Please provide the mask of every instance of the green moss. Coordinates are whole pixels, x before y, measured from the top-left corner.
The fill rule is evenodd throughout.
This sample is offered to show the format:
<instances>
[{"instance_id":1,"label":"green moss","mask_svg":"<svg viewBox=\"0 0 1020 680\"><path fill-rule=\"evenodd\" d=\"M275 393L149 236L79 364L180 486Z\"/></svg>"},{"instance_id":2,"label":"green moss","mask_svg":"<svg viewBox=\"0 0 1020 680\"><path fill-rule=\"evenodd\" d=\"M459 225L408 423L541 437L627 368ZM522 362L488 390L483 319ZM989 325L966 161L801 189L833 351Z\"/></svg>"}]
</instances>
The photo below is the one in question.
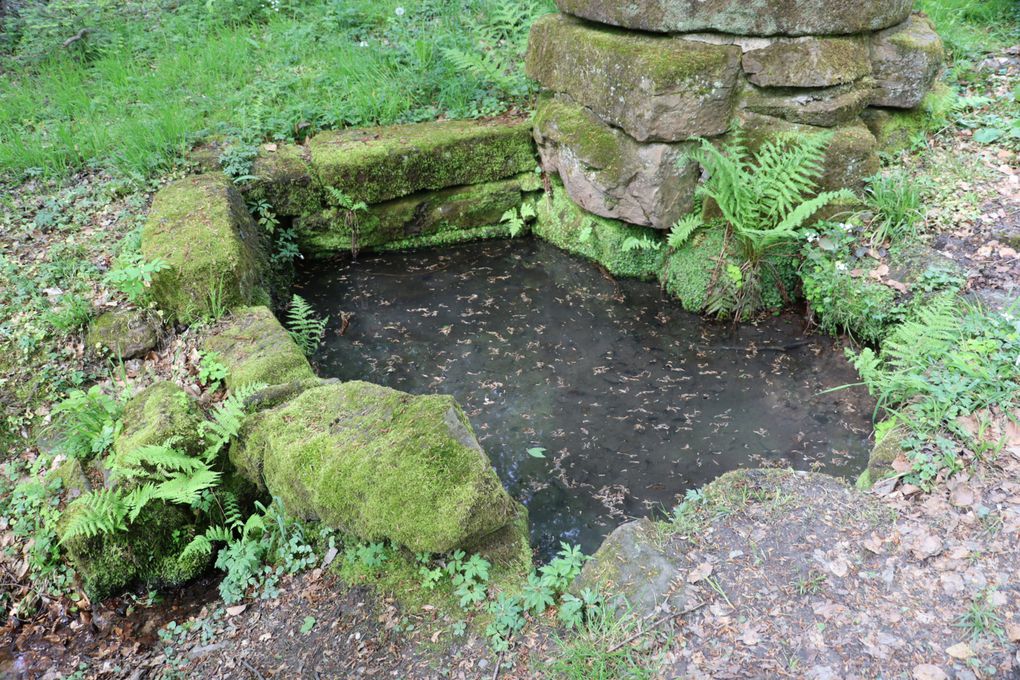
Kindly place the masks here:
<instances>
[{"instance_id":1,"label":"green moss","mask_svg":"<svg viewBox=\"0 0 1020 680\"><path fill-rule=\"evenodd\" d=\"M47 474L47 483L59 479L61 483L61 488L73 497L88 492L91 487L80 460L76 458L69 458L61 463Z\"/></svg>"},{"instance_id":2,"label":"green moss","mask_svg":"<svg viewBox=\"0 0 1020 680\"><path fill-rule=\"evenodd\" d=\"M277 409L260 413L244 434L243 443L232 448L230 457L249 473L261 468L261 481L271 494L282 499L289 511L307 518L319 518L327 525L366 540L390 540L416 551L443 553L458 547L468 548L514 520L514 504L503 489L483 451L478 446L465 415L450 396L413 396L360 381L312 388Z\"/></svg>"},{"instance_id":3,"label":"green moss","mask_svg":"<svg viewBox=\"0 0 1020 680\"><path fill-rule=\"evenodd\" d=\"M257 178L253 183L252 190L253 194L268 201L272 206L275 213L280 216L297 216L313 213L322 209L326 202L323 189L314 178L306 149L296 144L279 144L274 151L261 150L253 166L252 172Z\"/></svg>"},{"instance_id":4,"label":"green moss","mask_svg":"<svg viewBox=\"0 0 1020 680\"><path fill-rule=\"evenodd\" d=\"M229 389L253 383L272 385L312 380L316 377L306 357L268 307L259 306L237 309L219 325L203 343L204 350L218 353L220 361L228 368L226 383Z\"/></svg>"},{"instance_id":5,"label":"green moss","mask_svg":"<svg viewBox=\"0 0 1020 680\"><path fill-rule=\"evenodd\" d=\"M304 253L314 256L323 256L351 251L356 245L359 250L403 249L415 243L447 243L465 240L463 233L485 228L501 236L507 233L507 229L498 227L505 212L519 207L523 200L520 180L483 183L418 194L371 206L365 211L355 212L353 218L332 209L297 221L298 240Z\"/></svg>"},{"instance_id":6,"label":"green moss","mask_svg":"<svg viewBox=\"0 0 1020 680\"><path fill-rule=\"evenodd\" d=\"M101 353L107 352L116 357L126 359L139 357L158 345L158 326L148 319L145 311L133 309L116 309L103 314L90 323L85 345L91 350L97 350Z\"/></svg>"},{"instance_id":7,"label":"green moss","mask_svg":"<svg viewBox=\"0 0 1020 680\"><path fill-rule=\"evenodd\" d=\"M200 575L211 564L211 555L186 559L181 558L184 549L196 534L205 530L189 509L160 502L154 502L147 505L127 530L91 538L76 538L63 543L67 556L81 578L87 595L95 601L117 593L136 583L149 588L177 587ZM71 519L76 511L73 504L61 519L61 526Z\"/></svg>"},{"instance_id":8,"label":"green moss","mask_svg":"<svg viewBox=\"0 0 1020 680\"><path fill-rule=\"evenodd\" d=\"M530 134L530 121L518 120L452 121L321 133L308 141L313 170L322 185L339 189L355 200L373 204L426 190L438 190L454 186L499 180L533 170L537 163Z\"/></svg>"},{"instance_id":9,"label":"green moss","mask_svg":"<svg viewBox=\"0 0 1020 680\"><path fill-rule=\"evenodd\" d=\"M213 173L183 178L166 186L156 195L142 234L142 253L147 260L161 260L169 266L154 276L151 291L156 303L175 320L186 323L211 316L217 307L229 308L269 300L264 287L265 267L260 236L242 198L224 175Z\"/></svg>"},{"instance_id":10,"label":"green moss","mask_svg":"<svg viewBox=\"0 0 1020 680\"><path fill-rule=\"evenodd\" d=\"M177 448L194 454L202 451L203 443L199 435L199 426L205 419L195 399L174 383L167 381L160 381L143 390L126 403L121 420L122 428L114 440L113 456L125 455L143 446L163 444L171 440Z\"/></svg>"},{"instance_id":11,"label":"green moss","mask_svg":"<svg viewBox=\"0 0 1020 680\"><path fill-rule=\"evenodd\" d=\"M383 252L414 250L426 248L446 246L482 240L510 238L511 234L508 226L504 224L485 226L466 229L456 229L446 230L435 234L394 241L375 248L376 251Z\"/></svg>"},{"instance_id":12,"label":"green moss","mask_svg":"<svg viewBox=\"0 0 1020 680\"><path fill-rule=\"evenodd\" d=\"M869 458L868 466L865 472L868 481L872 484L895 472L892 466L895 460L905 452L902 445L907 433L901 428L893 426L882 428L877 428L876 437L876 443Z\"/></svg>"},{"instance_id":13,"label":"green moss","mask_svg":"<svg viewBox=\"0 0 1020 680\"><path fill-rule=\"evenodd\" d=\"M679 301L686 310L699 313L705 310L710 289L716 279L716 271L723 249L725 230L720 224L699 230L683 247L668 254L660 275L660 281L667 292ZM775 255L768 257L761 273L763 284L761 294L764 309L780 309L795 301L798 281L797 274L799 259L792 252L777 250ZM730 264L740 266L741 262L732 243L726 257Z\"/></svg>"},{"instance_id":14,"label":"green moss","mask_svg":"<svg viewBox=\"0 0 1020 680\"><path fill-rule=\"evenodd\" d=\"M618 136L623 133L601 122L591 111L580 106L569 104L561 99L550 94L545 94L539 100L534 117L534 128L540 131L553 125L558 129L557 141L573 150L590 165L597 167L612 175L617 175L619 171L621 143Z\"/></svg>"},{"instance_id":15,"label":"green moss","mask_svg":"<svg viewBox=\"0 0 1020 680\"><path fill-rule=\"evenodd\" d=\"M871 109L865 113L864 119L873 133L877 138L880 148L887 153L896 153L923 141L925 136L943 129L949 122L949 117L957 99L955 91L944 83L937 83L925 97L917 108L906 111L891 109Z\"/></svg>"},{"instance_id":16,"label":"green moss","mask_svg":"<svg viewBox=\"0 0 1020 680\"><path fill-rule=\"evenodd\" d=\"M533 230L535 235L566 251L597 262L613 275L626 278L653 279L661 268L665 250L663 244L657 249L637 249L625 252L623 245L629 238L648 239L660 244L664 243L661 231L633 226L587 213L570 199L558 178L553 178L551 192L538 202L537 211L538 215Z\"/></svg>"}]
</instances>

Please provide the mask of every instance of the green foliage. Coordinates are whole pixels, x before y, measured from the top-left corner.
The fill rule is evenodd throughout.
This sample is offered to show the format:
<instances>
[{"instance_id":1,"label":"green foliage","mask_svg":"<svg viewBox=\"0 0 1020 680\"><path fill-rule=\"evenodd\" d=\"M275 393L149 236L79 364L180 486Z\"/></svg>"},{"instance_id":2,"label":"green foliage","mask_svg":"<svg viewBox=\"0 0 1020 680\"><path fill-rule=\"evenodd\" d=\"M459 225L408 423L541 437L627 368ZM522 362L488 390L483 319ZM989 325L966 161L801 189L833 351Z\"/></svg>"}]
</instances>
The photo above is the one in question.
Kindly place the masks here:
<instances>
[{"instance_id":1,"label":"green foliage","mask_svg":"<svg viewBox=\"0 0 1020 680\"><path fill-rule=\"evenodd\" d=\"M125 294L132 303L143 303L154 274L164 270L169 266L166 262L159 260L147 261L143 259L140 253L131 253L123 258L116 268L110 270L103 279L104 283Z\"/></svg>"},{"instance_id":2,"label":"green foliage","mask_svg":"<svg viewBox=\"0 0 1020 680\"><path fill-rule=\"evenodd\" d=\"M734 241L742 261L739 278L726 271L726 252L720 254L718 268L710 292L709 309L721 316L730 315L740 319L762 308L763 275L769 273L773 281L782 287L780 276L766 261L767 255L776 248L787 247L800 238L802 229L819 210L836 201L854 199L850 191L823 192L816 195L817 183L823 172L824 156L832 134L796 136L782 135L765 142L753 153L742 131L738 127L721 150L706 139L689 156L702 165L709 178L697 189L701 199L711 199L721 212L728 231L724 244ZM670 248L676 249L683 246L701 225L697 215L684 217L674 228L669 239Z\"/></svg>"},{"instance_id":3,"label":"green foliage","mask_svg":"<svg viewBox=\"0 0 1020 680\"><path fill-rule=\"evenodd\" d=\"M925 216L922 208L920 189L903 170L870 178L867 193L867 205L875 214L869 226L872 243L876 245L899 241L915 235L917 225Z\"/></svg>"},{"instance_id":4,"label":"green foliage","mask_svg":"<svg viewBox=\"0 0 1020 680\"><path fill-rule=\"evenodd\" d=\"M488 610L493 619L486 628L485 633L489 640L494 652L503 652L508 651L511 637L525 626L524 610L519 597L500 592L495 601L489 603Z\"/></svg>"},{"instance_id":5,"label":"green foliage","mask_svg":"<svg viewBox=\"0 0 1020 680\"><path fill-rule=\"evenodd\" d=\"M624 252L644 251L655 251L662 248L662 241L656 239L646 234L641 236L630 236L625 239L622 244L622 248Z\"/></svg>"},{"instance_id":6,"label":"green foliage","mask_svg":"<svg viewBox=\"0 0 1020 680\"><path fill-rule=\"evenodd\" d=\"M918 9L922 10L933 20L939 33L955 58L965 58L982 54L1014 43L1020 30L1020 11L1013 0L983 0L977 3L970 0L918 0Z\"/></svg>"},{"instance_id":7,"label":"green foliage","mask_svg":"<svg viewBox=\"0 0 1020 680\"><path fill-rule=\"evenodd\" d=\"M879 351L866 348L850 356L864 383L878 401L878 406L914 433L910 455L917 483L927 487L941 469L957 469L956 444L938 433L949 432L965 436L957 424L957 419L994 406L1007 412L1016 406L1020 391L1020 376L1016 358L1020 352L1020 324L1011 314L987 312L969 305L953 294L941 294L921 309L914 318L907 319L888 335Z\"/></svg>"},{"instance_id":8,"label":"green foliage","mask_svg":"<svg viewBox=\"0 0 1020 680\"><path fill-rule=\"evenodd\" d=\"M228 377L228 369L222 362L220 356L215 352L200 352L200 359L198 369L198 378L200 383L204 386L210 389L215 389Z\"/></svg>"},{"instance_id":9,"label":"green foliage","mask_svg":"<svg viewBox=\"0 0 1020 680\"><path fill-rule=\"evenodd\" d=\"M92 386L87 391L75 390L70 392L65 399L54 407L53 414L63 437L58 446L69 456L83 460L88 460L105 451L111 446L114 438L119 430L119 419L124 407L120 401L108 395L98 386Z\"/></svg>"},{"instance_id":10,"label":"green foliage","mask_svg":"<svg viewBox=\"0 0 1020 680\"><path fill-rule=\"evenodd\" d=\"M549 670L555 677L573 680L615 680L619 679L636 680L655 677L654 667L626 642L639 635L641 631L633 632L638 624L631 618L614 616L613 612L605 606L598 595L590 591L583 591L580 598L573 597L569 602L571 612L584 609L587 613L586 618L572 618L574 634L564 639L556 639L559 651Z\"/></svg>"},{"instance_id":11,"label":"green foliage","mask_svg":"<svg viewBox=\"0 0 1020 680\"><path fill-rule=\"evenodd\" d=\"M508 226L510 238L515 238L521 234L527 228L527 224L536 217L536 212L534 207L530 202L525 202L517 209L508 210L501 216L501 222Z\"/></svg>"},{"instance_id":12,"label":"green foliage","mask_svg":"<svg viewBox=\"0 0 1020 680\"><path fill-rule=\"evenodd\" d=\"M287 323L290 335L308 357L316 351L324 336L328 318L319 318L310 305L300 295L294 294L287 314Z\"/></svg>"},{"instance_id":13,"label":"green foliage","mask_svg":"<svg viewBox=\"0 0 1020 680\"><path fill-rule=\"evenodd\" d=\"M58 333L73 333L79 331L89 323L93 314L92 302L80 295L70 293L61 297L60 304L57 308L46 313L46 320Z\"/></svg>"},{"instance_id":14,"label":"green foliage","mask_svg":"<svg viewBox=\"0 0 1020 680\"><path fill-rule=\"evenodd\" d=\"M242 385L232 390L226 399L213 407L211 420L202 424L202 434L208 444L203 454L203 459L209 462L214 461L224 446L239 433L241 427L247 415L246 408L246 403L253 395L267 387L264 383L253 383Z\"/></svg>"},{"instance_id":15,"label":"green foliage","mask_svg":"<svg viewBox=\"0 0 1020 680\"><path fill-rule=\"evenodd\" d=\"M974 597L966 610L957 621L956 626L967 632L975 641L984 638L997 638L1001 640L1005 637L1005 631L1003 627L1003 621L991 599L989 590L985 590Z\"/></svg>"}]
</instances>

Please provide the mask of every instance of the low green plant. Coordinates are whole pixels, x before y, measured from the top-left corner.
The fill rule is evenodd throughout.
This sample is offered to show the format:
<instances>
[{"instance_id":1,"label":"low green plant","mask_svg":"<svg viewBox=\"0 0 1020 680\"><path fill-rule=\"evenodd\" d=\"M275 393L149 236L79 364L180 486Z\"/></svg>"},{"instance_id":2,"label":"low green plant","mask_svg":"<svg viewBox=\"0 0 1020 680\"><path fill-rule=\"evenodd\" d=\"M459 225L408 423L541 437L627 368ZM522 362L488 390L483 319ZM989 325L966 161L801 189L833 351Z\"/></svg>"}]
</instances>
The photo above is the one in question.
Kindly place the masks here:
<instances>
[{"instance_id":1,"label":"low green plant","mask_svg":"<svg viewBox=\"0 0 1020 680\"><path fill-rule=\"evenodd\" d=\"M46 318L50 325L59 333L73 333L79 331L88 324L92 317L93 309L91 302L81 295L71 293L62 296L58 307L46 314Z\"/></svg>"},{"instance_id":2,"label":"low green plant","mask_svg":"<svg viewBox=\"0 0 1020 680\"><path fill-rule=\"evenodd\" d=\"M125 294L132 303L142 303L153 280L153 275L166 269L169 265L164 261L158 259L147 262L138 252L123 257L118 266L110 270L103 279L104 283Z\"/></svg>"},{"instance_id":3,"label":"low green plant","mask_svg":"<svg viewBox=\"0 0 1020 680\"><path fill-rule=\"evenodd\" d=\"M525 202L518 208L508 210L502 215L501 222L507 225L510 237L515 238L521 234L527 227L528 222L536 217L536 212L532 203Z\"/></svg>"},{"instance_id":4,"label":"low green plant","mask_svg":"<svg viewBox=\"0 0 1020 680\"><path fill-rule=\"evenodd\" d=\"M762 307L763 276L767 275L784 291L781 275L766 257L778 248L787 248L801 237L803 227L823 208L837 201L852 200L854 195L847 190L817 193L818 181L822 177L824 156L832 134L797 136L783 135L765 142L753 153L739 127L721 149L705 139L689 156L702 165L708 177L698 189L698 197L712 201L721 212L726 234L709 294L709 307L721 316L731 315L738 320L757 311ZM704 223L698 214L686 216L673 227L668 241L672 249L681 248ZM740 261L738 273L732 269L729 257L731 244L735 246Z\"/></svg>"},{"instance_id":5,"label":"low green plant","mask_svg":"<svg viewBox=\"0 0 1020 680\"><path fill-rule=\"evenodd\" d=\"M200 383L207 388L214 390L227 378L229 372L227 367L223 364L220 355L215 352L200 352L200 358L198 366L198 378Z\"/></svg>"},{"instance_id":6,"label":"low green plant","mask_svg":"<svg viewBox=\"0 0 1020 680\"><path fill-rule=\"evenodd\" d=\"M571 680L638 680L655 677L654 665L644 658L627 642L640 637L640 630L634 632L638 624L631 616L616 616L594 593L590 592L577 601L579 606L583 600L586 613L584 619L573 627L574 631L569 637L556 639L558 652L550 667L551 676Z\"/></svg>"},{"instance_id":7,"label":"low green plant","mask_svg":"<svg viewBox=\"0 0 1020 680\"><path fill-rule=\"evenodd\" d=\"M120 400L105 393L101 387L97 385L90 387L87 391L75 390L69 392L66 398L54 407L53 415L60 432L59 448L69 456L86 461L104 452L111 446L120 426L119 420L123 410L123 406Z\"/></svg>"},{"instance_id":8,"label":"low green plant","mask_svg":"<svg viewBox=\"0 0 1020 680\"><path fill-rule=\"evenodd\" d=\"M300 296L294 293L287 314L287 319L290 335L306 355L311 356L316 351L324 336L328 318L319 318L310 305Z\"/></svg>"},{"instance_id":9,"label":"low green plant","mask_svg":"<svg viewBox=\"0 0 1020 680\"><path fill-rule=\"evenodd\" d=\"M629 236L623 241L622 248L624 252L643 251L654 251L662 249L662 242L649 235L644 235L640 236Z\"/></svg>"},{"instance_id":10,"label":"low green plant","mask_svg":"<svg viewBox=\"0 0 1020 680\"><path fill-rule=\"evenodd\" d=\"M976 640L983 638L996 638L1001 639L1005 637L1002 619L991 600L991 590L985 590L973 597L967 609L957 620L956 626L969 633L972 638Z\"/></svg>"},{"instance_id":11,"label":"low green plant","mask_svg":"<svg viewBox=\"0 0 1020 680\"><path fill-rule=\"evenodd\" d=\"M876 176L868 179L867 204L875 215L869 225L871 240L875 246L899 241L916 235L918 223L922 220L924 215L920 189L903 170Z\"/></svg>"}]
</instances>

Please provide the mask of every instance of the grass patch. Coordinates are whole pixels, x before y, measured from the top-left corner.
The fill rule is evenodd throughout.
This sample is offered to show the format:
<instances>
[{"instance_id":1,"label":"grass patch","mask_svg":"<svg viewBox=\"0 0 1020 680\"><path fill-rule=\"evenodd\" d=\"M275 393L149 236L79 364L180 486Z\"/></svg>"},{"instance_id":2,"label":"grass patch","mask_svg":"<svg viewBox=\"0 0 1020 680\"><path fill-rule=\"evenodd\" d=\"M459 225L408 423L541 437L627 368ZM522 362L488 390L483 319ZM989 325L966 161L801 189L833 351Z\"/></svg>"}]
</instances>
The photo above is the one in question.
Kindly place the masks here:
<instances>
[{"instance_id":1,"label":"grass patch","mask_svg":"<svg viewBox=\"0 0 1020 680\"><path fill-rule=\"evenodd\" d=\"M151 176L168 169L197 138L218 133L251 143L269 139L299 139L318 129L427 120L438 117L469 118L498 113L529 98L532 89L519 67L531 19L552 8L548 0L471 0L453 4L438 0L363 0L273 4L278 10L233 13L217 10L221 3L186 0L174 6L158 4L140 17L124 8L90 17L99 23L71 49L46 49L58 44L57 35L73 36L81 19L69 8L45 20L23 9L21 38L8 49L0 82L0 173L60 175L93 164L133 177ZM64 25L64 31L35 37L32 23Z\"/></svg>"},{"instance_id":2,"label":"grass patch","mask_svg":"<svg viewBox=\"0 0 1020 680\"><path fill-rule=\"evenodd\" d=\"M1008 45L1020 35L1020 6L1013 0L918 0L917 8L926 13L934 22L939 33L955 58L988 52Z\"/></svg>"}]
</instances>

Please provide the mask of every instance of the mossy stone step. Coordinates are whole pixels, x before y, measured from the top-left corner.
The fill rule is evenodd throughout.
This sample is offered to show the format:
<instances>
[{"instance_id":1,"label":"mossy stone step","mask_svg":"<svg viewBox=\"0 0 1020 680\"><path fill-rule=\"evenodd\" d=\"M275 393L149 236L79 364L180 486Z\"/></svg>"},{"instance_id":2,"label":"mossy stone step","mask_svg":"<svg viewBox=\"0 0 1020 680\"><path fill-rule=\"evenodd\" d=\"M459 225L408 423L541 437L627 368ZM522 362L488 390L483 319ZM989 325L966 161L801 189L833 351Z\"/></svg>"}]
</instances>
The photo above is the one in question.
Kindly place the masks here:
<instances>
[{"instance_id":1,"label":"mossy stone step","mask_svg":"<svg viewBox=\"0 0 1020 680\"><path fill-rule=\"evenodd\" d=\"M321 186L339 190L355 201L373 204L424 191L505 179L534 169L537 164L530 133L530 122L523 117L478 121L447 121L373 128L323 132L307 140L308 156L312 174Z\"/></svg>"},{"instance_id":2,"label":"mossy stone step","mask_svg":"<svg viewBox=\"0 0 1020 680\"><path fill-rule=\"evenodd\" d=\"M911 109L919 106L936 81L945 61L945 52L943 43L930 19L919 15L912 15L906 22L872 36L870 51L878 90L872 104L879 106Z\"/></svg>"},{"instance_id":3,"label":"mossy stone step","mask_svg":"<svg viewBox=\"0 0 1020 680\"><path fill-rule=\"evenodd\" d=\"M169 184L157 193L142 232L141 251L147 261L163 261L168 266L153 276L151 291L155 301L171 318L182 323L189 323L211 316L220 309L268 301L268 294L265 289L266 264L260 234L240 194L226 176L219 172L186 177Z\"/></svg>"},{"instance_id":4,"label":"mossy stone step","mask_svg":"<svg viewBox=\"0 0 1020 680\"><path fill-rule=\"evenodd\" d=\"M497 236L508 236L508 226L500 224L504 214L522 205L525 189L534 181L534 173L527 173L520 178L462 186L436 191L428 191L369 206L363 211L350 212L333 208L304 216L295 221L297 239L303 254L321 256L358 250L379 250L417 242L473 240L479 229L491 227Z\"/></svg>"},{"instance_id":5,"label":"mossy stone step","mask_svg":"<svg viewBox=\"0 0 1020 680\"><path fill-rule=\"evenodd\" d=\"M638 141L677 142L700 136L715 136L727 130L736 96L740 69L741 48L731 45L717 45L671 37L644 35L591 25L563 15L548 15L536 21L532 27L526 63L527 73L544 87L555 92L567 94L608 123L621 128Z\"/></svg>"},{"instance_id":6,"label":"mossy stone step","mask_svg":"<svg viewBox=\"0 0 1020 680\"><path fill-rule=\"evenodd\" d=\"M596 22L645 31L679 33L703 31L714 31L745 36L804 35L839 35L856 34L885 28L903 21L911 11L913 0L630 0L555 0L561 11Z\"/></svg>"},{"instance_id":7,"label":"mossy stone step","mask_svg":"<svg viewBox=\"0 0 1020 680\"><path fill-rule=\"evenodd\" d=\"M764 47L745 51L742 58L743 69L752 84L762 87L819 88L851 83L871 74L872 69L867 41L862 38L826 38L810 37L792 40L779 40Z\"/></svg>"}]
</instances>

